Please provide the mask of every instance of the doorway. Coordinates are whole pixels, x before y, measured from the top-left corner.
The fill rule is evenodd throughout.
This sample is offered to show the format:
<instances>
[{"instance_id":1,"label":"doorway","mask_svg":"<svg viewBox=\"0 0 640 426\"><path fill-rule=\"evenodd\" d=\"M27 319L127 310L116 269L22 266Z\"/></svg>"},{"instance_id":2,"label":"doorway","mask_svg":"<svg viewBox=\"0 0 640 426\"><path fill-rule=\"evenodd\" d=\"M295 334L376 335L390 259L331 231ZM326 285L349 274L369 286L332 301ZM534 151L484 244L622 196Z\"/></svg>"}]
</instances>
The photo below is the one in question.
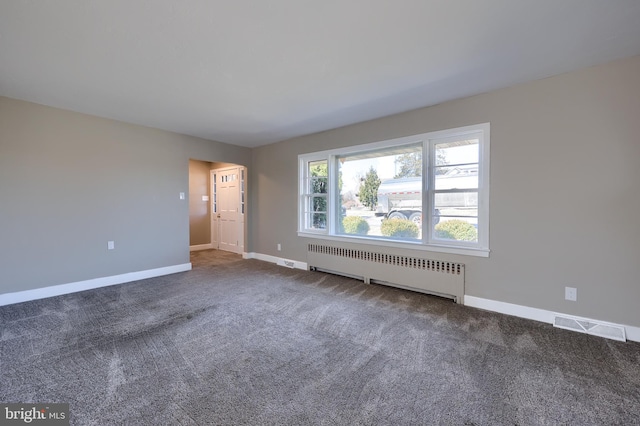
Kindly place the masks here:
<instances>
[{"instance_id":1,"label":"doorway","mask_svg":"<svg viewBox=\"0 0 640 426\"><path fill-rule=\"evenodd\" d=\"M215 169L210 171L211 233L211 243L214 248L235 253L244 253L244 235L246 211L246 168L241 166L234 166Z\"/></svg>"},{"instance_id":2,"label":"doorway","mask_svg":"<svg viewBox=\"0 0 640 426\"><path fill-rule=\"evenodd\" d=\"M246 168L239 164L193 159L189 159L189 250L193 252L220 248L218 235L220 235L217 219L213 213L213 170L216 174L216 184L220 182L219 176L232 169L241 169L235 173L236 177L224 178L229 180L232 187L234 182L239 185L238 190L242 192L237 196L237 200L230 200L224 208L232 214L232 209L228 204L233 201L238 203L238 217L236 221L239 227L236 237L225 232L225 240L222 249L244 254L245 247L246 223L245 218L248 214L248 205L246 199L248 195L247 188L248 172ZM228 187L226 192L230 192ZM216 199L216 209L218 207Z\"/></svg>"}]
</instances>

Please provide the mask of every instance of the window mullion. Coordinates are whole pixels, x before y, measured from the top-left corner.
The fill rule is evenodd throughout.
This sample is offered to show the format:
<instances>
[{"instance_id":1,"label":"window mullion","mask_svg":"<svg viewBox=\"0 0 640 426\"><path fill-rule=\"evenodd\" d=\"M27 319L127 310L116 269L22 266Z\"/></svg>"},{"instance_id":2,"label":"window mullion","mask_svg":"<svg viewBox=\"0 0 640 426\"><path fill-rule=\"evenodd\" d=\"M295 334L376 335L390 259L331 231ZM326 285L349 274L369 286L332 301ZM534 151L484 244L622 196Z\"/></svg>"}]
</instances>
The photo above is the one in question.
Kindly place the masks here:
<instances>
[{"instance_id":1,"label":"window mullion","mask_svg":"<svg viewBox=\"0 0 640 426\"><path fill-rule=\"evenodd\" d=\"M432 208L431 210L432 198L430 189L432 180L430 176L430 160L432 156L429 140L424 140L422 149L423 153L422 162L422 175L423 179L422 184L423 191L422 192L422 215L423 219L421 224L422 230L422 243L424 244L428 243L431 239Z\"/></svg>"},{"instance_id":2,"label":"window mullion","mask_svg":"<svg viewBox=\"0 0 640 426\"><path fill-rule=\"evenodd\" d=\"M435 188L436 180L436 171L438 170L436 150L437 141L431 138L428 142L429 148L429 163L427 164L428 170L429 185L428 190L428 203L427 207L429 210L429 215L430 219L428 223L428 238L427 243L431 244L434 240L434 227L433 225L435 220L434 215L436 209L435 206L435 196L436 192Z\"/></svg>"},{"instance_id":3,"label":"window mullion","mask_svg":"<svg viewBox=\"0 0 640 426\"><path fill-rule=\"evenodd\" d=\"M328 174L327 203L327 215L328 225L327 229L329 234L332 235L336 234L338 227L337 221L336 206L337 201L336 197L339 196L337 172L337 160L334 155L330 155L326 158L328 166Z\"/></svg>"}]
</instances>

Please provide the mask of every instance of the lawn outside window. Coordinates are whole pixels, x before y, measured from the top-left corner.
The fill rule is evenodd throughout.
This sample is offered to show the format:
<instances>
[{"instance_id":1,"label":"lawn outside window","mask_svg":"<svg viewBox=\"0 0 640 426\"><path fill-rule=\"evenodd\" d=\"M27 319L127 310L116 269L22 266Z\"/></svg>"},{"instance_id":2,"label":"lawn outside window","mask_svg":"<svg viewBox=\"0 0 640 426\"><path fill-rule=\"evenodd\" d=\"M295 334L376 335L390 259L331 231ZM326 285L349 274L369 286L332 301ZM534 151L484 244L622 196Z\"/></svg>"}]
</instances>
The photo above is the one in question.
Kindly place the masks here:
<instances>
[{"instance_id":1,"label":"lawn outside window","mask_svg":"<svg viewBox=\"0 0 640 426\"><path fill-rule=\"evenodd\" d=\"M333 150L299 155L299 201L298 236L381 245L488 257L489 249L489 156L490 128L489 123L474 125Z\"/></svg>"}]
</instances>

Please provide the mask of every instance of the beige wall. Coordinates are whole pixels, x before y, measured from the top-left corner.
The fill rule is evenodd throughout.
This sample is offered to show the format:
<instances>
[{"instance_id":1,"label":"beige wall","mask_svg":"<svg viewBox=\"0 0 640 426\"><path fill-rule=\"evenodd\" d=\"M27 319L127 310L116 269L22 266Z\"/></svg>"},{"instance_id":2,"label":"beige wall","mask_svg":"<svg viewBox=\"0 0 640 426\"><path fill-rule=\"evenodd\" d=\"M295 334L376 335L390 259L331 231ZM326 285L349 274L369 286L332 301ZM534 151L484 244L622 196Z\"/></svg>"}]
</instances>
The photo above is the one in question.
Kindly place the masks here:
<instances>
[{"instance_id":1,"label":"beige wall","mask_svg":"<svg viewBox=\"0 0 640 426\"><path fill-rule=\"evenodd\" d=\"M468 295L636 326L640 326L640 311L636 303L640 300L640 227L638 220L640 173L640 56L587 69L418 110L258 148L252 151L251 200L255 214L251 224L252 252L305 261L306 239L297 237L297 154L371 142L484 122L491 122L490 258L434 254L430 257L464 262L467 266L466 291ZM564 286L577 287L578 302L564 301ZM276 252L276 243L282 243L282 252Z\"/></svg>"},{"instance_id":2,"label":"beige wall","mask_svg":"<svg viewBox=\"0 0 640 426\"><path fill-rule=\"evenodd\" d=\"M0 97L0 244L0 294L189 263L189 217L188 200L179 200L179 192L189 192L189 159L231 162L250 166L250 149L243 148L6 98ZM115 240L115 250L107 251L108 240Z\"/></svg>"},{"instance_id":3,"label":"beige wall","mask_svg":"<svg viewBox=\"0 0 640 426\"><path fill-rule=\"evenodd\" d=\"M211 233L210 202L202 199L203 196L209 196L210 180L210 171L212 168L212 163L198 160L189 160L189 216L190 238L190 246L202 245L211 243Z\"/></svg>"}]
</instances>

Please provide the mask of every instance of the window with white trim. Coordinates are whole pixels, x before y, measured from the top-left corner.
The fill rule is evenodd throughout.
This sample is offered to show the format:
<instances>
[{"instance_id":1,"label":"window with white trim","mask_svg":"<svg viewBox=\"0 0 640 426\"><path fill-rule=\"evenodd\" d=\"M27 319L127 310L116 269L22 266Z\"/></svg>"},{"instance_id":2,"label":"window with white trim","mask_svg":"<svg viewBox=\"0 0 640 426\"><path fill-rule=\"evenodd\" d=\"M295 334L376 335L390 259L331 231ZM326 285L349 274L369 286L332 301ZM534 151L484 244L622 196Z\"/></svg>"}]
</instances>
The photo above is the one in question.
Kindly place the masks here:
<instances>
[{"instance_id":1,"label":"window with white trim","mask_svg":"<svg viewBox=\"0 0 640 426\"><path fill-rule=\"evenodd\" d=\"M300 236L394 246L482 256L489 256L489 122L480 125L469 126L334 150L299 155L299 208L298 231Z\"/></svg>"},{"instance_id":2,"label":"window with white trim","mask_svg":"<svg viewBox=\"0 0 640 426\"><path fill-rule=\"evenodd\" d=\"M304 167L302 189L301 212L302 214L301 221L303 229L314 232L326 232L328 220L327 208L328 182L328 161L323 159L315 160L304 161Z\"/></svg>"}]
</instances>

